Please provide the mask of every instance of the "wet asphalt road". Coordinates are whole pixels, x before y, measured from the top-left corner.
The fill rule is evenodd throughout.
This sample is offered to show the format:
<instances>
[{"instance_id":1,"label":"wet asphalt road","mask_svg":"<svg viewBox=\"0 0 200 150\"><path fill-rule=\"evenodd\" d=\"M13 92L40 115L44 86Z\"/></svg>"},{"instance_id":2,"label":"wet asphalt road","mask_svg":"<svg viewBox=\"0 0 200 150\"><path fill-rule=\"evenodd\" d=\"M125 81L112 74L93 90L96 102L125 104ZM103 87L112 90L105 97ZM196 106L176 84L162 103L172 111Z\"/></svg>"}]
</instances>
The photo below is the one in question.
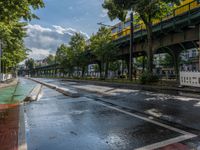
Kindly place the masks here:
<instances>
[{"instance_id":1,"label":"wet asphalt road","mask_svg":"<svg viewBox=\"0 0 200 150\"><path fill-rule=\"evenodd\" d=\"M25 107L26 132L28 148L30 150L105 150L109 149L124 150L135 149L154 144L159 148L160 142L180 137L188 133L183 133L179 131L171 129L171 125L166 127L151 121L151 117L139 113L139 117L125 113L131 110L140 110L153 115L157 115L157 117L166 116L170 121L181 122L187 121L195 127L200 127L195 123L200 124L199 120L193 123L184 118L182 111L190 111L191 106L187 107L186 104L190 104L190 100L182 97L172 97L158 93L145 92L145 91L115 89L108 87L99 87L91 85L86 85L69 82L61 82L58 80L45 80L46 82L50 82L69 89L77 90L81 93L81 97L77 98L71 98L63 95L51 89L44 87L39 101L28 104ZM181 143L182 148L189 149L189 147L198 147L200 143L196 137L195 142L191 143L189 138L189 144ZM86 88L93 92L100 91L105 94L98 94L84 91ZM197 105L194 111L200 111ZM141 116L147 118L147 120L139 118ZM193 130L187 130L187 132L193 132ZM193 113L192 109L189 113ZM110 103L104 103L103 101L108 102ZM181 118L182 114L184 119Z\"/></svg>"}]
</instances>

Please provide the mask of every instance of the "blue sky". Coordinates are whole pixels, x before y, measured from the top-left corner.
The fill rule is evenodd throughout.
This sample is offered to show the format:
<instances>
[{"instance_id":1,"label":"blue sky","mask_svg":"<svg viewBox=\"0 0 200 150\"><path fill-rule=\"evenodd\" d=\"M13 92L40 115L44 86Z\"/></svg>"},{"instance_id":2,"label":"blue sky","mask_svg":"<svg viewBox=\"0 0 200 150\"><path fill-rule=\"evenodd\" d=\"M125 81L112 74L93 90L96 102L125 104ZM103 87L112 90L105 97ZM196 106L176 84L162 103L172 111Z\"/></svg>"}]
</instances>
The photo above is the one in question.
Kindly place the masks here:
<instances>
[{"instance_id":1,"label":"blue sky","mask_svg":"<svg viewBox=\"0 0 200 150\"><path fill-rule=\"evenodd\" d=\"M38 10L34 13L40 17L40 20L35 20L30 23L34 24L38 24L43 26L48 27L52 25L58 25L64 27L71 28L82 31L88 34L89 35L93 34L92 33L97 31L98 27L97 22L102 22L106 24L113 24L109 19L107 15L106 16L106 12L102 7L103 0L44 0L46 6L42 9Z\"/></svg>"},{"instance_id":2,"label":"blue sky","mask_svg":"<svg viewBox=\"0 0 200 150\"><path fill-rule=\"evenodd\" d=\"M62 44L68 44L69 41L74 33L79 32L83 34L88 38L92 33L96 33L99 27L97 24L99 22L110 25L116 24L113 22L111 22L107 15L107 11L102 8L102 4L104 0L44 0L45 4L45 8L40 9L33 12L41 19L39 20L32 20L27 27L27 36L25 39L25 46L33 51L29 55L29 57L39 60L44 58L51 54L55 54L58 46Z\"/></svg>"}]
</instances>

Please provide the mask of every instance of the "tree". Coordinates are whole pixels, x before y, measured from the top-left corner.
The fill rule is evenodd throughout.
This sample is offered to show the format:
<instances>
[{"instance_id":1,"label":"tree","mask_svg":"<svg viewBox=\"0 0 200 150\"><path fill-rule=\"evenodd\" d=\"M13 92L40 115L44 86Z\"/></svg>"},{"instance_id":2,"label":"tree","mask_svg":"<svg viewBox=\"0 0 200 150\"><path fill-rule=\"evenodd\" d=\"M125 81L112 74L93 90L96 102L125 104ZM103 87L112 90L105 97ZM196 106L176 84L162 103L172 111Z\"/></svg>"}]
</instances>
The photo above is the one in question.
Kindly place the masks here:
<instances>
[{"instance_id":1,"label":"tree","mask_svg":"<svg viewBox=\"0 0 200 150\"><path fill-rule=\"evenodd\" d=\"M88 61L86 57L86 41L84 37L81 33L76 33L75 35L71 37L71 39L69 43L71 52L70 59L72 64L77 67L77 70L78 72L80 67L82 70L82 77L83 77L85 70L85 66L86 66Z\"/></svg>"},{"instance_id":2,"label":"tree","mask_svg":"<svg viewBox=\"0 0 200 150\"><path fill-rule=\"evenodd\" d=\"M3 54L2 58L3 70L7 70L8 67L13 66L13 67L18 63L26 58L27 54L27 50L24 45L23 39L26 35L26 31L25 29L26 23L22 22L22 18L25 20L30 20L34 18L38 18L34 13L33 15L32 10L38 9L45 6L44 5L43 0L5 0L0 2L0 11L1 9L0 18L0 40L2 44Z\"/></svg>"},{"instance_id":3,"label":"tree","mask_svg":"<svg viewBox=\"0 0 200 150\"><path fill-rule=\"evenodd\" d=\"M96 35L92 35L92 37L90 39L91 45L90 43L90 48L95 56L98 62L100 72L100 76L102 79L102 70L105 70L105 78L107 77L109 62L114 59L117 53L118 48L117 47L112 41L111 30L105 27L101 27L97 33ZM105 69L104 68L104 64L106 64Z\"/></svg>"},{"instance_id":4,"label":"tree","mask_svg":"<svg viewBox=\"0 0 200 150\"><path fill-rule=\"evenodd\" d=\"M173 57L167 53L166 53L165 57L163 57L165 58L160 60L160 64L165 67L173 67L173 63L174 65L173 61Z\"/></svg>"},{"instance_id":5,"label":"tree","mask_svg":"<svg viewBox=\"0 0 200 150\"><path fill-rule=\"evenodd\" d=\"M143 73L145 69L145 65L147 62L147 60L145 56L141 56L136 58L136 64L135 62L136 67L142 67L142 71Z\"/></svg>"},{"instance_id":6,"label":"tree","mask_svg":"<svg viewBox=\"0 0 200 150\"><path fill-rule=\"evenodd\" d=\"M167 14L171 13L172 8L170 4L179 4L181 0L104 0L103 8L107 9L108 10L108 14L111 20L118 18L123 21L124 21L129 11L134 11L136 17L137 15L140 21L141 19L145 25L147 31L147 35L148 51L147 50L148 58L148 62L147 69L149 73L151 73L153 68L153 32L152 25L154 21L160 19Z\"/></svg>"},{"instance_id":7,"label":"tree","mask_svg":"<svg viewBox=\"0 0 200 150\"><path fill-rule=\"evenodd\" d=\"M11 22L18 21L22 18L26 20L31 20L33 18L38 18L34 13L33 15L32 10L35 10L44 7L44 3L43 0L9 0L5 0L0 2L0 11L1 9L0 18L0 22L4 22L8 23Z\"/></svg>"},{"instance_id":8,"label":"tree","mask_svg":"<svg viewBox=\"0 0 200 150\"><path fill-rule=\"evenodd\" d=\"M73 71L73 66L71 62L72 62L72 56L71 52L70 47L63 44L59 47L58 47L55 58L56 62L57 63L59 64L62 69L63 67L62 72L65 73L65 68L66 70L69 74L70 76Z\"/></svg>"},{"instance_id":9,"label":"tree","mask_svg":"<svg viewBox=\"0 0 200 150\"><path fill-rule=\"evenodd\" d=\"M28 74L32 74L32 72L35 66L35 62L34 59L31 58L25 61L26 70L27 69L28 70Z\"/></svg>"},{"instance_id":10,"label":"tree","mask_svg":"<svg viewBox=\"0 0 200 150\"><path fill-rule=\"evenodd\" d=\"M54 56L51 54L46 58L45 59L48 65L56 64L55 63L55 56Z\"/></svg>"}]
</instances>

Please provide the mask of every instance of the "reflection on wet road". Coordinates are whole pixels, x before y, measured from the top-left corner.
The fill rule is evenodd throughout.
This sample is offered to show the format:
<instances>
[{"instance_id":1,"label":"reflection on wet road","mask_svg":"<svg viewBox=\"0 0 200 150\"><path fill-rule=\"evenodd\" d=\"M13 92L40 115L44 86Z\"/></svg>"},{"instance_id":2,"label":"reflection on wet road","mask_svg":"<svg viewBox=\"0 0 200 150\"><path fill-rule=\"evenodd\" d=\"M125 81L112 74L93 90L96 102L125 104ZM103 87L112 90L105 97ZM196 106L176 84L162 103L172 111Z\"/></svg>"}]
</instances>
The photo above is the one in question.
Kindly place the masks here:
<instances>
[{"instance_id":1,"label":"reflection on wet road","mask_svg":"<svg viewBox=\"0 0 200 150\"><path fill-rule=\"evenodd\" d=\"M71 98L63 95L51 89L44 87L42 92L42 96L39 101L28 104L25 109L26 128L28 148L30 150L69 150L105 150L110 149L123 150L135 149L147 146L157 148L162 147L163 141L170 144L192 138L191 134L177 129L173 129L173 127L163 125L152 121L151 118L143 118L130 113L125 110L121 110L120 107L104 104L103 105L96 101L94 93L89 99L90 93L86 93L82 92L82 96L78 98ZM66 83L59 83L52 80L52 82L60 86L72 89L76 89L75 86L70 86ZM72 85L76 85L76 83L69 83Z\"/></svg>"}]
</instances>

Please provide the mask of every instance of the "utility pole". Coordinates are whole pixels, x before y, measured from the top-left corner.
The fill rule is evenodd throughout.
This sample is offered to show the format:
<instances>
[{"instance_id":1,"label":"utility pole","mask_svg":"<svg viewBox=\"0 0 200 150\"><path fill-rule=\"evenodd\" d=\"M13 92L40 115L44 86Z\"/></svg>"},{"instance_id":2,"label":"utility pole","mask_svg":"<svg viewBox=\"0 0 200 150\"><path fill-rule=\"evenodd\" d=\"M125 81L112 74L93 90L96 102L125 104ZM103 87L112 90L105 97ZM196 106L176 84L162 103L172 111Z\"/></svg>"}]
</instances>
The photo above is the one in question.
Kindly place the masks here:
<instances>
[{"instance_id":1,"label":"utility pole","mask_svg":"<svg viewBox=\"0 0 200 150\"><path fill-rule=\"evenodd\" d=\"M133 12L131 12L130 17L130 49L129 64L129 80L132 81L133 79L132 80L133 68L133 52L134 48L133 44L134 40L134 29L133 20L134 22L133 16Z\"/></svg>"}]
</instances>

